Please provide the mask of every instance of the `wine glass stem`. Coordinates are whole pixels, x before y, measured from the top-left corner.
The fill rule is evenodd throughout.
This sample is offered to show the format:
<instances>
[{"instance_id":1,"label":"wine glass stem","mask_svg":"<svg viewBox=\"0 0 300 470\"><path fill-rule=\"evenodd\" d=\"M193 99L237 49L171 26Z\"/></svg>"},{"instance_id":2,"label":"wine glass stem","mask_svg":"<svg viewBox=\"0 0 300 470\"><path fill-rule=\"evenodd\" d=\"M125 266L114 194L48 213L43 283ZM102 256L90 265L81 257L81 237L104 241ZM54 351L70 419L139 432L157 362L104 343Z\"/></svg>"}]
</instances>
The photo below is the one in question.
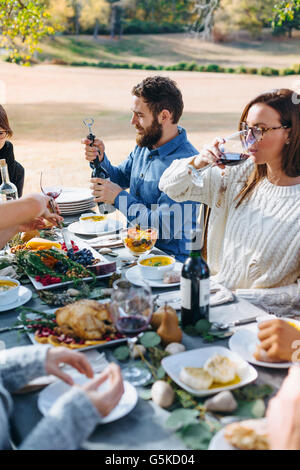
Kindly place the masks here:
<instances>
[{"instance_id":1,"label":"wine glass stem","mask_svg":"<svg viewBox=\"0 0 300 470\"><path fill-rule=\"evenodd\" d=\"M130 352L130 356L133 357L134 357L134 351L135 345L137 341L137 337L136 336L134 337L127 337L127 342Z\"/></svg>"}]
</instances>

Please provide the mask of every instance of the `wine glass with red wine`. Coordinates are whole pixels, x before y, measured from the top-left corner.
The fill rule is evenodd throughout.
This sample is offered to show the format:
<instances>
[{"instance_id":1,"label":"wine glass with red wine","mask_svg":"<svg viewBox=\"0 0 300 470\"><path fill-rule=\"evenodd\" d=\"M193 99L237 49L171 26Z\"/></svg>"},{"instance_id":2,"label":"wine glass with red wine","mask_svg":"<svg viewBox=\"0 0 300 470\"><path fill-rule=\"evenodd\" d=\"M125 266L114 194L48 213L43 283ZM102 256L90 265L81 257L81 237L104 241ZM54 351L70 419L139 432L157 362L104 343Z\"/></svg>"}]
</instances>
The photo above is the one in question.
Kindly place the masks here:
<instances>
[{"instance_id":1,"label":"wine glass with red wine","mask_svg":"<svg viewBox=\"0 0 300 470\"><path fill-rule=\"evenodd\" d=\"M226 166L236 166L242 164L250 157L249 150L250 147L257 142L256 137L251 133L250 135L246 130L242 130L231 135L224 139L223 143L219 144L219 149L222 153L222 155L218 162ZM200 169L196 169L191 165L188 166L192 173L192 181L198 186L202 187L203 183L202 172L213 166L213 164L210 164Z\"/></svg>"},{"instance_id":2,"label":"wine glass with red wine","mask_svg":"<svg viewBox=\"0 0 300 470\"><path fill-rule=\"evenodd\" d=\"M41 191L46 195L54 199L58 198L62 191L62 187L61 178L59 171L57 169L55 170L49 169L51 170L42 171L40 177L40 183Z\"/></svg>"},{"instance_id":3,"label":"wine glass with red wine","mask_svg":"<svg viewBox=\"0 0 300 470\"><path fill-rule=\"evenodd\" d=\"M114 282L111 298L110 310L113 321L118 331L127 337L128 345L132 355L138 335L147 329L152 317L153 309L153 304L151 287L145 282L140 286L136 286L124 279L120 279ZM122 369L122 374L124 379L136 386L142 385L151 379L151 373L145 368L137 367L134 364Z\"/></svg>"}]
</instances>

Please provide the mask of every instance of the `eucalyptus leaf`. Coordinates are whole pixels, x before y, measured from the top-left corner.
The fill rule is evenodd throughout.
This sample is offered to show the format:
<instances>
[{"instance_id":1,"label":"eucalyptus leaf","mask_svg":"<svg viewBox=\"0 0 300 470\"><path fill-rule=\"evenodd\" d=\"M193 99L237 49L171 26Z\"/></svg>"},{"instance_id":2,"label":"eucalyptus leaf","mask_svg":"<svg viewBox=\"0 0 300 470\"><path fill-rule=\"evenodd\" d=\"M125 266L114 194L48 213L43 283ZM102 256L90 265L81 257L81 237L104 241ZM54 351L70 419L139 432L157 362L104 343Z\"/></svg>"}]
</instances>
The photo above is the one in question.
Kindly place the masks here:
<instances>
[{"instance_id":1,"label":"eucalyptus leaf","mask_svg":"<svg viewBox=\"0 0 300 470\"><path fill-rule=\"evenodd\" d=\"M257 399L249 402L238 402L238 408L236 409L234 414L238 416L249 418L260 418L264 417L265 413L265 404L263 400L261 399Z\"/></svg>"},{"instance_id":2,"label":"eucalyptus leaf","mask_svg":"<svg viewBox=\"0 0 300 470\"><path fill-rule=\"evenodd\" d=\"M151 400L151 389L140 389L138 393L140 398L144 400Z\"/></svg>"},{"instance_id":3,"label":"eucalyptus leaf","mask_svg":"<svg viewBox=\"0 0 300 470\"><path fill-rule=\"evenodd\" d=\"M195 325L195 328L198 333L201 334L207 333L211 328L212 325L208 320L204 319L199 319Z\"/></svg>"},{"instance_id":4,"label":"eucalyptus leaf","mask_svg":"<svg viewBox=\"0 0 300 470\"><path fill-rule=\"evenodd\" d=\"M187 392L181 389L176 389L175 392L176 396L180 403L183 408L189 408L197 406L198 402L196 401L195 401L194 397Z\"/></svg>"},{"instance_id":5,"label":"eucalyptus leaf","mask_svg":"<svg viewBox=\"0 0 300 470\"><path fill-rule=\"evenodd\" d=\"M266 384L263 385L251 384L240 389L234 390L233 393L235 398L240 401L242 400L247 401L255 400L255 399L268 397L269 396L273 393L273 389L270 385Z\"/></svg>"},{"instance_id":6,"label":"eucalyptus leaf","mask_svg":"<svg viewBox=\"0 0 300 470\"><path fill-rule=\"evenodd\" d=\"M102 295L103 288L101 288L97 287L99 288L94 288L89 294L89 298L92 299L94 299L102 297L103 293Z\"/></svg>"},{"instance_id":7,"label":"eucalyptus leaf","mask_svg":"<svg viewBox=\"0 0 300 470\"><path fill-rule=\"evenodd\" d=\"M181 408L176 410L172 412L165 423L167 427L176 430L184 426L191 424L197 423L198 421L199 412L197 410L193 410Z\"/></svg>"},{"instance_id":8,"label":"eucalyptus leaf","mask_svg":"<svg viewBox=\"0 0 300 470\"><path fill-rule=\"evenodd\" d=\"M120 361L124 361L124 360L128 359L129 355L130 355L130 351L128 347L129 346L121 346L117 348L116 348L113 354L116 359Z\"/></svg>"},{"instance_id":9,"label":"eucalyptus leaf","mask_svg":"<svg viewBox=\"0 0 300 470\"><path fill-rule=\"evenodd\" d=\"M163 379L165 377L166 373L163 367L161 365L157 370L156 375L158 380Z\"/></svg>"},{"instance_id":10,"label":"eucalyptus leaf","mask_svg":"<svg viewBox=\"0 0 300 470\"><path fill-rule=\"evenodd\" d=\"M190 325L189 325L184 328L184 333L190 336L197 336L199 334L194 326Z\"/></svg>"},{"instance_id":11,"label":"eucalyptus leaf","mask_svg":"<svg viewBox=\"0 0 300 470\"><path fill-rule=\"evenodd\" d=\"M161 340L160 336L157 333L153 332L147 332L143 334L143 335L140 339L140 343L145 347L147 348L154 347L160 344Z\"/></svg>"},{"instance_id":12,"label":"eucalyptus leaf","mask_svg":"<svg viewBox=\"0 0 300 470\"><path fill-rule=\"evenodd\" d=\"M177 437L178 437L184 442L186 446L194 450L207 450L210 442L214 434L210 429L209 425L203 421L199 421L198 423L194 424L190 424L182 428L176 432Z\"/></svg>"}]
</instances>

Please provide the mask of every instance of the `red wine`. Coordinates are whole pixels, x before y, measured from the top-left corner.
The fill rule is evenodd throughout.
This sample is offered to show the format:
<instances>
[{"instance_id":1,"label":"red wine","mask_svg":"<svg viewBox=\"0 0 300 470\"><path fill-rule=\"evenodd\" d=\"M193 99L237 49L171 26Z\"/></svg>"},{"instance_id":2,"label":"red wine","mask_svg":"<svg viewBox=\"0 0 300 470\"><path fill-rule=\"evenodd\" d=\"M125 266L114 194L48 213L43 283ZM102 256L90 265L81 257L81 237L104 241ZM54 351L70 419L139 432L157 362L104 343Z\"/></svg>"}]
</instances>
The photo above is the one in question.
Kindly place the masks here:
<instances>
[{"instance_id":1,"label":"red wine","mask_svg":"<svg viewBox=\"0 0 300 470\"><path fill-rule=\"evenodd\" d=\"M54 198L52 199L56 199L61 193L61 191L59 192L50 191L46 193L48 196Z\"/></svg>"},{"instance_id":2,"label":"red wine","mask_svg":"<svg viewBox=\"0 0 300 470\"><path fill-rule=\"evenodd\" d=\"M249 154L231 153L225 153L225 158L220 158L217 162L227 166L234 166L238 165L242 163L247 159L248 159L250 155Z\"/></svg>"},{"instance_id":3,"label":"red wine","mask_svg":"<svg viewBox=\"0 0 300 470\"><path fill-rule=\"evenodd\" d=\"M127 316L121 317L116 321L116 326L119 331L127 336L135 336L147 328L148 324L148 320L146 317L140 316L133 316Z\"/></svg>"},{"instance_id":4,"label":"red wine","mask_svg":"<svg viewBox=\"0 0 300 470\"><path fill-rule=\"evenodd\" d=\"M209 280L210 274L209 269L201 254L201 249L199 245L202 235L201 230L192 230L191 240L193 245L189 256L182 267L181 280L181 295L182 299L181 312L181 323L183 328L195 325L199 319L209 319L209 305L210 291Z\"/></svg>"}]
</instances>

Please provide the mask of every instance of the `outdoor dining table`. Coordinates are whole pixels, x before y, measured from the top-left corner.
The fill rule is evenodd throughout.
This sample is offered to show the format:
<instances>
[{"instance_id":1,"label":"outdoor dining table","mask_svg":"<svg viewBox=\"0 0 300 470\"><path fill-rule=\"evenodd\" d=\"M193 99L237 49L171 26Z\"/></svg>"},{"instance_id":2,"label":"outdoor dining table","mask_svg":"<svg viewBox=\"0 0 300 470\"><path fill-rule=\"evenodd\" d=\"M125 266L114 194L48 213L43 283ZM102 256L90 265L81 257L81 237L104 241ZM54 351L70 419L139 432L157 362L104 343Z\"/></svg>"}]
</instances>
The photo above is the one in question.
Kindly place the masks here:
<instances>
[{"instance_id":1,"label":"outdoor dining table","mask_svg":"<svg viewBox=\"0 0 300 470\"><path fill-rule=\"evenodd\" d=\"M81 447L85 449L114 450L188 450L182 441L177 438L175 434L164 425L169 413L152 402L139 398L136 407L127 415L117 421L97 426L93 433ZM40 390L13 395L14 409L11 419L13 442L18 446L42 418L37 403ZM234 301L225 305L210 307L210 321L217 321L226 322L263 314L264 312L243 299L236 297ZM280 386L287 373L287 369L277 369L255 366L258 373L258 377L255 383L272 385L275 392ZM27 334L20 334L16 329L1 333L0 340L5 341L5 347L9 348L32 344ZM187 350L210 346L199 336L190 336L184 333L182 341ZM0 312L0 328L11 326L15 323L17 315L15 310ZM42 303L36 295L25 306L41 310L45 310L51 308ZM105 352L107 360L115 360L112 347L98 348L99 352ZM228 347L228 339L216 340L214 345ZM153 293L168 292L168 288L154 289ZM121 255L126 253L126 248L115 248L117 252ZM74 217L69 217L65 220L70 223L74 221ZM99 285L105 285L105 280L99 280ZM33 291L33 286L27 285ZM112 258L117 260L118 265L118 258Z\"/></svg>"}]
</instances>

